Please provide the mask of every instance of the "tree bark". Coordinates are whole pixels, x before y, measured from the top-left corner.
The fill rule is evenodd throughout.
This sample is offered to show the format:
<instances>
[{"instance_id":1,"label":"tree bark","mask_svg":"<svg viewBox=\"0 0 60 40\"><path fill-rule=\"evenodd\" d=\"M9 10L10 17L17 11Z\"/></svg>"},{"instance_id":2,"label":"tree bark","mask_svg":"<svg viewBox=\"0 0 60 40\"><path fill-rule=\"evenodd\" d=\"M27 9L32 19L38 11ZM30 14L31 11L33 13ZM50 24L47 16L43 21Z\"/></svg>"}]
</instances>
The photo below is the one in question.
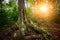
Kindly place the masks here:
<instances>
[{"instance_id":1,"label":"tree bark","mask_svg":"<svg viewBox=\"0 0 60 40\"><path fill-rule=\"evenodd\" d=\"M22 32L21 28L22 29L21 23L22 25L23 19L24 9L25 7L24 0L18 0L18 10L19 14L17 22L18 22L19 30L19 34L17 35L22 36L23 35Z\"/></svg>"}]
</instances>

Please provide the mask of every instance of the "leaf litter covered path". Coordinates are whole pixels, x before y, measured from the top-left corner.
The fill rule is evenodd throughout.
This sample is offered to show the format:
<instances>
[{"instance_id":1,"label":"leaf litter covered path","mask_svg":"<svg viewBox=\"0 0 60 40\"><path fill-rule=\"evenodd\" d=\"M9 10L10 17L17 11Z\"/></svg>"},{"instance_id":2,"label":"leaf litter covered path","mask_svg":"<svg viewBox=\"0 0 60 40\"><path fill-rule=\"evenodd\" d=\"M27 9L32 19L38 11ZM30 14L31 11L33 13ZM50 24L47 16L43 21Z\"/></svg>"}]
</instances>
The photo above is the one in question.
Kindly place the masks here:
<instances>
[{"instance_id":1,"label":"leaf litter covered path","mask_svg":"<svg viewBox=\"0 0 60 40\"><path fill-rule=\"evenodd\" d=\"M53 24L49 26L43 27L40 27L40 30L42 28L43 30L51 35L50 39L47 40L59 40L60 40L60 25L58 24ZM37 39L38 40L46 40L44 37L44 36L41 35L39 31L33 31L29 33L26 33L28 34L24 36L26 37L24 38L32 40L34 39L35 40ZM48 37L49 37L49 36L48 35ZM31 39L31 38L32 38L33 39Z\"/></svg>"},{"instance_id":2,"label":"leaf litter covered path","mask_svg":"<svg viewBox=\"0 0 60 40\"><path fill-rule=\"evenodd\" d=\"M56 24L51 24L53 25L42 27L35 27L34 29L32 25L30 26L32 31L25 33L25 35L21 38L18 37L17 40L60 40L60 25ZM18 35L19 32L17 33L16 29L15 31ZM10 33L7 33L10 34L11 33L12 35L11 31ZM13 28L9 29L12 30L12 29ZM16 38L15 36L14 40ZM32 26L32 27L31 28L31 26ZM13 33L14 33L14 32L13 31ZM43 34L44 34L44 35L43 36ZM45 36L45 34L46 34L46 35ZM48 34L50 35L47 35ZM9 35L7 35L7 36L8 36ZM2 36L1 35L1 37L2 37ZM5 37L6 37L6 36L5 35ZM10 39L10 36L9 37ZM46 38L46 36L47 36L47 37Z\"/></svg>"}]
</instances>

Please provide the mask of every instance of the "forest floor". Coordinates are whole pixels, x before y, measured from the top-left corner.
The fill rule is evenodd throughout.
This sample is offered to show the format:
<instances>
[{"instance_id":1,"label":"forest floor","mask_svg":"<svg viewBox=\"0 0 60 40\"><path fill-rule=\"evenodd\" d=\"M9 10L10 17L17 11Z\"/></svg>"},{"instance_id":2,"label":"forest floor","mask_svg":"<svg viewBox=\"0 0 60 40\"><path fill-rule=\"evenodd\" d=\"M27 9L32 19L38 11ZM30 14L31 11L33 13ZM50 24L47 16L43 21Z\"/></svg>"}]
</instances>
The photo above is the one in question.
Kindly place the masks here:
<instances>
[{"instance_id":1,"label":"forest floor","mask_svg":"<svg viewBox=\"0 0 60 40\"><path fill-rule=\"evenodd\" d=\"M60 25L58 24L53 24L49 26L47 24L45 27L41 27L39 28L43 28L47 30L51 35L52 36L49 40L60 40ZM24 35L24 38L18 39L19 40L45 40L43 36L42 38L42 34L41 36L40 33L37 32L33 30L34 31L29 32ZM0 35L0 39L2 40L3 39L4 40L5 37L5 39L9 37L9 39L12 33L13 33L12 31L10 32L8 32L6 36L4 32L2 34L4 35ZM16 29L12 30L14 31ZM7 32L7 31L6 30L6 32ZM11 33L11 34L10 35L10 33ZM55 39L53 39L53 38L54 38Z\"/></svg>"},{"instance_id":2,"label":"forest floor","mask_svg":"<svg viewBox=\"0 0 60 40\"><path fill-rule=\"evenodd\" d=\"M42 27L42 28L46 29L51 35L52 37L48 40L60 40L60 24L51 24L53 25ZM31 31L33 32L27 33L27 35L25 35L25 38L31 40L46 40L42 37L41 37L40 33L37 32L37 34L35 31ZM41 28L41 27L40 26L40 28ZM34 38L34 36L35 36L35 37Z\"/></svg>"}]
</instances>

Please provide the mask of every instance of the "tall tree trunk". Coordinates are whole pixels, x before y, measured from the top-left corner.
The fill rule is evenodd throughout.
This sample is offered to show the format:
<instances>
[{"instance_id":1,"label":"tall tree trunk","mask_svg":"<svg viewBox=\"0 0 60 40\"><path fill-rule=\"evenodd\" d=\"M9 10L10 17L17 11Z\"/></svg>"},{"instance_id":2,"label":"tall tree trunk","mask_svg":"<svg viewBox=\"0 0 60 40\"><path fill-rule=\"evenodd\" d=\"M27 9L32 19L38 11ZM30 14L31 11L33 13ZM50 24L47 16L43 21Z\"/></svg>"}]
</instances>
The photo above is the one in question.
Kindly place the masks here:
<instances>
[{"instance_id":1,"label":"tall tree trunk","mask_svg":"<svg viewBox=\"0 0 60 40\"><path fill-rule=\"evenodd\" d=\"M21 23L22 25L23 20L23 16L25 7L24 0L18 0L18 6L19 12L18 21L17 21L19 25L19 34L17 35L22 36L23 35L22 32L21 28L22 29Z\"/></svg>"}]
</instances>

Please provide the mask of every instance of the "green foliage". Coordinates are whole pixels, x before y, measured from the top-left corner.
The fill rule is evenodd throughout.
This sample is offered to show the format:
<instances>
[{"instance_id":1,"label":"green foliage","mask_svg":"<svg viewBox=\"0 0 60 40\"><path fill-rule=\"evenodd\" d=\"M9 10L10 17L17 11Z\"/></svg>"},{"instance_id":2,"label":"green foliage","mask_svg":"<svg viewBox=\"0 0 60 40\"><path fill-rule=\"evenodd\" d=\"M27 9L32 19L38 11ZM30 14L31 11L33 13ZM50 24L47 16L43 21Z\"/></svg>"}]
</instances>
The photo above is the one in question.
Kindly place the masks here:
<instances>
[{"instance_id":1,"label":"green foliage","mask_svg":"<svg viewBox=\"0 0 60 40\"><path fill-rule=\"evenodd\" d=\"M31 18L31 13L32 13L30 8L26 8L26 12L27 18Z\"/></svg>"},{"instance_id":2,"label":"green foliage","mask_svg":"<svg viewBox=\"0 0 60 40\"><path fill-rule=\"evenodd\" d=\"M33 4L34 0L28 0L29 3Z\"/></svg>"},{"instance_id":3,"label":"green foliage","mask_svg":"<svg viewBox=\"0 0 60 40\"><path fill-rule=\"evenodd\" d=\"M53 21L58 24L60 24L60 1L59 0L55 1L57 2L56 5L56 16L54 20Z\"/></svg>"},{"instance_id":4,"label":"green foliage","mask_svg":"<svg viewBox=\"0 0 60 40\"><path fill-rule=\"evenodd\" d=\"M18 15L18 4L16 4L16 1L12 0L10 0L9 3L5 3L4 1L1 2L1 6L0 19L0 27L3 26L7 25L6 26L12 25L17 21Z\"/></svg>"}]
</instances>

